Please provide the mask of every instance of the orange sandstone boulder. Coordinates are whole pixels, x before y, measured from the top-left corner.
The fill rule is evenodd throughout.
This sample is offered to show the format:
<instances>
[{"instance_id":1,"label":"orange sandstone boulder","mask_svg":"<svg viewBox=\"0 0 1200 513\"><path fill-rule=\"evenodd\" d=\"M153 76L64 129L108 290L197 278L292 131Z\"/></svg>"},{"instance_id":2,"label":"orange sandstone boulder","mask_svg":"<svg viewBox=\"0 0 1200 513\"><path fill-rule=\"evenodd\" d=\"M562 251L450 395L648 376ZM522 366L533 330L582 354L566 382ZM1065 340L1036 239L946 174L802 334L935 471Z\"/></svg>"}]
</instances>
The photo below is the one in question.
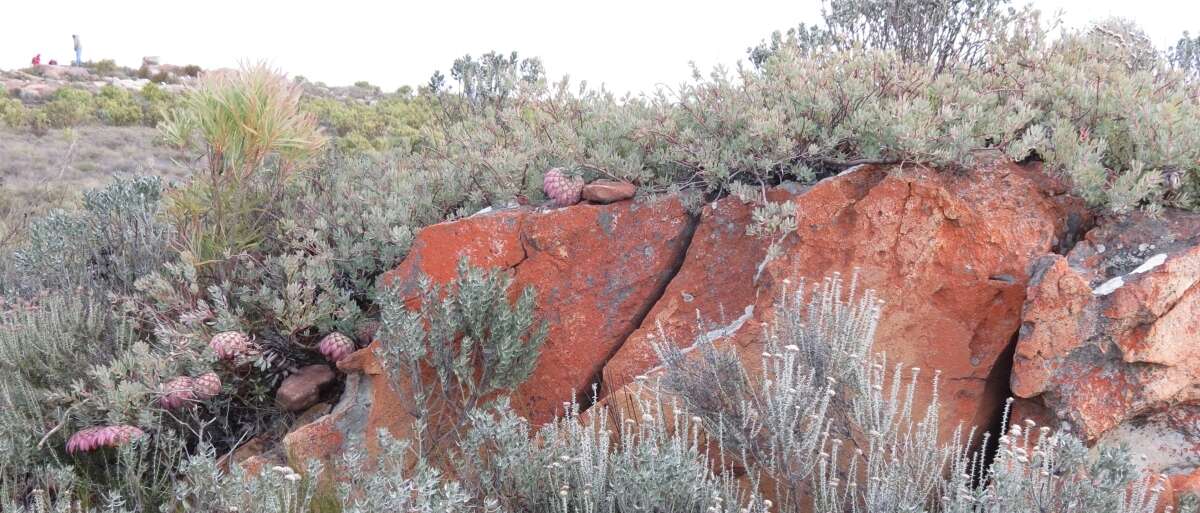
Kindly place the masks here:
<instances>
[{"instance_id":1,"label":"orange sandstone boulder","mask_svg":"<svg viewBox=\"0 0 1200 513\"><path fill-rule=\"evenodd\" d=\"M676 272L696 224L677 197L669 197L647 202L622 202L609 205L582 205L552 210L518 209L485 214L432 226L418 232L408 258L384 277L385 284L398 288L416 308L422 276L444 285L455 277L458 260L465 258L474 266L503 270L513 275L512 295L532 286L537 294L537 316L548 327L548 336L533 374L515 393L511 401L516 410L537 425L553 419L573 397L587 398L605 363L639 324ZM396 437L406 435L412 422L410 396L392 388L392 377L373 352L383 342L377 341L337 363L356 383L348 384L341 403L330 415L288 436L294 441L292 453L318 456L327 450L310 448L313 440L340 445L349 439L375 449L377 429L388 428Z\"/></svg>"},{"instance_id":2,"label":"orange sandstone boulder","mask_svg":"<svg viewBox=\"0 0 1200 513\"><path fill-rule=\"evenodd\" d=\"M886 303L874 346L891 360L926 369L925 379L941 369L942 431L947 438L959 423L985 427L993 422L1007 393L1007 370L1029 278L1030 264L1038 257L1073 244L1072 234L1089 221L1083 205L1063 194L1064 188L1035 169L997 162L958 174L917 167L857 167L805 190L774 190L772 200L794 202L798 229L782 239L773 258L768 250L769 241L745 235L752 208L729 197L706 207L682 268L639 328L604 368L604 388L616 394L637 375L655 371L657 360L652 345L662 331L671 343L691 347L703 332L721 337L717 344L738 349L748 367L759 361L761 325L772 320L777 296L804 281L814 284L833 271L848 276L858 270L858 289L873 288ZM922 401L929 400L930 387L924 387Z\"/></svg>"},{"instance_id":3,"label":"orange sandstone boulder","mask_svg":"<svg viewBox=\"0 0 1200 513\"><path fill-rule=\"evenodd\" d=\"M1195 460L1190 469L1200 465L1200 429L1182 414L1200 401L1200 214L1169 210L1155 218L1141 213L1107 221L1093 231L1066 256L1050 255L1040 260L1030 285L1011 379L1012 391L1020 397L1035 398L1091 443L1116 437L1131 440L1141 437L1175 438Z\"/></svg>"}]
</instances>

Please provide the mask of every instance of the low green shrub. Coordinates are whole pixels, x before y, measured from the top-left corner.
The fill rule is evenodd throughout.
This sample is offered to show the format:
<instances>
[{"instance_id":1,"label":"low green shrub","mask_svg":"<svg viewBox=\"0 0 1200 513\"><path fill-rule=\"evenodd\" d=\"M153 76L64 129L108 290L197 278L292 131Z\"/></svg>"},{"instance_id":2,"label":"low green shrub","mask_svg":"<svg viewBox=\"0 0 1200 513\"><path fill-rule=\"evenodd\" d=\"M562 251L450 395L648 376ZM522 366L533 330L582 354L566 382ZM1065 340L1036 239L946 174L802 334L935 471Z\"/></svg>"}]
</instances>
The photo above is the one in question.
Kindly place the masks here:
<instances>
[{"instance_id":1,"label":"low green shrub","mask_svg":"<svg viewBox=\"0 0 1200 513\"><path fill-rule=\"evenodd\" d=\"M10 128L17 129L25 127L29 121L29 110L19 99L8 97L0 97L0 119Z\"/></svg>"},{"instance_id":2,"label":"low green shrub","mask_svg":"<svg viewBox=\"0 0 1200 513\"><path fill-rule=\"evenodd\" d=\"M92 95L86 91L70 87L65 87L56 91L51 100L44 105L41 109L45 114L50 127L57 128L63 128L75 126L92 119L94 108Z\"/></svg>"},{"instance_id":3,"label":"low green shrub","mask_svg":"<svg viewBox=\"0 0 1200 513\"><path fill-rule=\"evenodd\" d=\"M139 125L143 123L143 106L137 102L133 95L126 90L110 85L103 86L94 99L97 118L104 124L116 126L126 126Z\"/></svg>"}]
</instances>

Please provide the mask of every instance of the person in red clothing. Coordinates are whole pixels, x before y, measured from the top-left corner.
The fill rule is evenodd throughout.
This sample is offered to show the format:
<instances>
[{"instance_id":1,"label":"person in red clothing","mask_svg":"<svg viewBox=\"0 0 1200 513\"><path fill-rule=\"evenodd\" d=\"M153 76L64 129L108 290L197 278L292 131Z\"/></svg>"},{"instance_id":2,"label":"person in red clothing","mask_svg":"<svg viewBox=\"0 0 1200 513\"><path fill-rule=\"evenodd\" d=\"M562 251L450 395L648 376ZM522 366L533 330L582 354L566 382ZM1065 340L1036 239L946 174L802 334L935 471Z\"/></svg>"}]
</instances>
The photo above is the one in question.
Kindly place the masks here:
<instances>
[{"instance_id":1,"label":"person in red clothing","mask_svg":"<svg viewBox=\"0 0 1200 513\"><path fill-rule=\"evenodd\" d=\"M32 60L32 65L37 66L41 64L41 57L40 53L34 56Z\"/></svg>"}]
</instances>

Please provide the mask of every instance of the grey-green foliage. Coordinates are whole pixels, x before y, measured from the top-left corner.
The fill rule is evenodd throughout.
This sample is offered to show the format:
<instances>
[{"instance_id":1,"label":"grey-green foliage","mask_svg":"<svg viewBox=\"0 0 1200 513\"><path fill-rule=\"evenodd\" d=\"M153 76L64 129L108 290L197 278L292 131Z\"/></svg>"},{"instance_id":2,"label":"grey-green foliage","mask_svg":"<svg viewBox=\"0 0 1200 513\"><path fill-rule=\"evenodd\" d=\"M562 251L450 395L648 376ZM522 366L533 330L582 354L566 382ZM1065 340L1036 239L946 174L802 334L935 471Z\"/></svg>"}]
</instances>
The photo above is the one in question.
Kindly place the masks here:
<instances>
[{"instance_id":1,"label":"grey-green foliage","mask_svg":"<svg viewBox=\"0 0 1200 513\"><path fill-rule=\"evenodd\" d=\"M1066 513L1080 513L1102 511L1117 513L1150 513L1162 510L1163 506L1159 501L1166 477L1145 475L1137 468L1134 454L1124 447L1102 447L1092 456L1080 440L1063 432L1053 433L1047 428L1027 423L1023 425L1012 425L1007 433L1000 437L996 456L986 475L988 486L975 486L969 469L960 466L954 469L940 500L941 511L948 513L996 513L1018 511L1050 511ZM1194 511L1186 502L1180 511Z\"/></svg>"},{"instance_id":2,"label":"grey-green foliage","mask_svg":"<svg viewBox=\"0 0 1200 513\"><path fill-rule=\"evenodd\" d=\"M67 437L80 425L77 419L83 410L105 400L99 396L79 406L77 396L91 366L104 367L117 355L125 352L137 345L131 324L112 315L102 296L86 293L60 293L41 298L36 308L21 308L0 312L0 401L5 407L0 409L0 473L9 476L46 464L58 462ZM51 435L51 431L60 424L60 428ZM88 409L92 413L102 410Z\"/></svg>"},{"instance_id":3,"label":"grey-green foliage","mask_svg":"<svg viewBox=\"0 0 1200 513\"><path fill-rule=\"evenodd\" d=\"M893 51L906 61L932 64L938 72L953 63L975 65L982 63L987 43L996 31L1004 31L1013 12L1005 8L1011 1L1004 0L822 0L822 25L801 25L788 31L785 35L775 32L771 39L749 50L750 60L759 66L784 45L796 46L806 51L815 52L827 47L843 50L859 48Z\"/></svg>"},{"instance_id":4,"label":"grey-green foliage","mask_svg":"<svg viewBox=\"0 0 1200 513\"><path fill-rule=\"evenodd\" d=\"M473 268L464 259L459 262L457 278L444 288L434 285L424 277L416 297L404 297L412 293L397 286L383 287L377 299L381 312L381 324L376 336L382 343L378 356L385 365L395 369L393 386L412 396L420 429L430 431L418 438L415 450L423 456L458 439L469 415L494 393L513 390L532 373L546 336L545 327L534 316L534 289L524 289L514 303L509 303L508 292L512 278L502 271ZM419 301L419 309L413 312L406 303L411 300ZM433 369L432 377L425 369Z\"/></svg>"},{"instance_id":5,"label":"grey-green foliage","mask_svg":"<svg viewBox=\"0 0 1200 513\"><path fill-rule=\"evenodd\" d=\"M1200 35L1192 37L1188 31L1185 31L1177 42L1168 51L1168 58L1173 66L1195 77L1200 71Z\"/></svg>"},{"instance_id":6,"label":"grey-green foliage","mask_svg":"<svg viewBox=\"0 0 1200 513\"><path fill-rule=\"evenodd\" d=\"M380 447L378 461L368 462L361 453L351 452L346 455L345 467L350 477L341 487L342 511L349 513L371 513L385 511L399 511L417 513L434 513L456 511L496 511L493 504L483 504L478 507L472 507L472 497L465 492L458 481L446 478L440 471L422 458L410 466L411 440L395 440L385 429L379 433Z\"/></svg>"},{"instance_id":7,"label":"grey-green foliage","mask_svg":"<svg viewBox=\"0 0 1200 513\"><path fill-rule=\"evenodd\" d=\"M177 361L138 339L131 319L114 314L102 292L85 289L81 291L62 291L39 297L35 305L0 312L0 405L0 470L0 493L7 498L20 497L31 488L47 487L45 470L72 466L76 477L73 487L84 500L121 496L122 503L138 511L155 508L165 500L173 476L172 469L183 453L185 441L177 432L178 425L152 406L157 380L178 374ZM68 438L78 430L96 425L133 424L151 436L124 448L71 456L64 451Z\"/></svg>"},{"instance_id":8,"label":"grey-green foliage","mask_svg":"<svg viewBox=\"0 0 1200 513\"><path fill-rule=\"evenodd\" d=\"M481 110L486 107L498 107L508 100L521 86L536 84L544 79L544 67L539 58L520 58L516 52L506 55L492 51L482 55L477 60L469 54L455 60L451 69L451 77L458 82L461 95L472 109ZM435 74L431 82L439 90L443 79L440 74Z\"/></svg>"},{"instance_id":9,"label":"grey-green foliage","mask_svg":"<svg viewBox=\"0 0 1200 513\"><path fill-rule=\"evenodd\" d=\"M219 513L242 512L283 513L310 513L317 491L315 477L320 474L321 466L313 462L299 472L291 467L281 466L266 468L261 472L253 474L247 472L239 465L232 465L230 469L224 470L218 465L215 453L211 446L202 445L194 453L183 460L178 469L179 474L173 486L171 499L163 511L174 511L182 513Z\"/></svg>"},{"instance_id":10,"label":"grey-green foliage","mask_svg":"<svg viewBox=\"0 0 1200 513\"><path fill-rule=\"evenodd\" d=\"M303 249L310 254L327 255L336 284L359 298L367 296L377 276L399 264L411 245L413 233L420 227L439 222L447 216L438 184L420 179L417 174L399 170L394 163L365 157L332 156L316 169L297 179L294 190L285 199L282 208L284 213L280 222L281 246L293 250Z\"/></svg>"},{"instance_id":11,"label":"grey-green foliage","mask_svg":"<svg viewBox=\"0 0 1200 513\"><path fill-rule=\"evenodd\" d=\"M747 373L734 355L717 350L710 339L697 340L695 358L668 340L657 346L665 364L664 388L682 398L688 410L702 418L709 433L719 433L724 446L765 483L775 483L760 491L780 501L772 511L833 513L934 511L945 512L1072 511L1154 512L1162 488L1137 472L1128 452L1102 452L1096 460L1087 458L1087 449L1071 435L1042 429L1036 439L1017 425L1001 440L997 459L986 469L979 454L970 454L963 443L974 438L958 432L947 441L939 441L937 379L935 372L931 403L924 407L915 399L921 382L917 368L907 372L869 351L882 306L869 291L858 296L853 281L846 291L835 274L806 298L802 285L781 295L779 320L766 331L761 372Z\"/></svg>"},{"instance_id":12,"label":"grey-green foliage","mask_svg":"<svg viewBox=\"0 0 1200 513\"><path fill-rule=\"evenodd\" d=\"M824 47L814 50L783 44L757 67L697 73L692 81L642 97L617 98L603 90L575 89L565 81L551 86L529 85L501 105L470 115L441 118L427 127L429 148L404 157L402 166L437 187L460 216L490 205L502 205L519 196L539 198L542 172L554 166L575 169L587 179L603 177L633 181L645 192L692 191L711 197L771 186L790 179L808 183L861 163L919 163L945 168L970 169L996 154L1014 161L1043 160L1050 171L1069 178L1076 192L1096 207L1118 212L1165 206L1195 208L1200 181L1200 107L1191 82L1156 53L1146 51L1135 28L1118 19L1054 38L1036 10L1007 12L1003 26L974 47L983 66L953 60L941 68L929 62L908 60L894 50Z\"/></svg>"},{"instance_id":13,"label":"grey-green foliage","mask_svg":"<svg viewBox=\"0 0 1200 513\"><path fill-rule=\"evenodd\" d=\"M734 511L751 504L729 475L712 472L723 467L723 462L710 459L709 447L698 419L676 414L664 398L650 394L628 411L634 418L618 419L602 406L582 416L576 407L569 408L566 415L534 431L503 402L488 411L477 411L472 417L471 428L459 450L455 471L473 496L489 498L504 510L548 513L642 511L673 513L712 511ZM761 512L761 502L751 510Z\"/></svg>"},{"instance_id":14,"label":"grey-green foliage","mask_svg":"<svg viewBox=\"0 0 1200 513\"><path fill-rule=\"evenodd\" d=\"M105 188L84 192L82 210L70 212L58 210L29 224L28 242L8 255L0 255L0 259L8 260L9 276L0 276L0 285L6 291L33 291L44 288L55 289L85 287L127 292L131 290L136 279L154 270L170 256L168 244L172 231L170 226L158 218L163 187L163 181L156 177L139 177L118 180Z\"/></svg>"}]
</instances>

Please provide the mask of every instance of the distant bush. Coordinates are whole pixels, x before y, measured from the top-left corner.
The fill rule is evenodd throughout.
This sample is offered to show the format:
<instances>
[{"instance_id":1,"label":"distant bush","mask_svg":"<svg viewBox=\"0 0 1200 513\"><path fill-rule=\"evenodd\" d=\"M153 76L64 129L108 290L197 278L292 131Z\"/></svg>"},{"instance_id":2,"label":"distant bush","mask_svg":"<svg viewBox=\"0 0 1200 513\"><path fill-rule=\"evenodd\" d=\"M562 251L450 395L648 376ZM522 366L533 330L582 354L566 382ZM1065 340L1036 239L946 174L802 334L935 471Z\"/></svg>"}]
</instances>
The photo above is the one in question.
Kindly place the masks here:
<instances>
[{"instance_id":1,"label":"distant bush","mask_svg":"<svg viewBox=\"0 0 1200 513\"><path fill-rule=\"evenodd\" d=\"M950 65L976 65L983 62L987 44L994 36L1006 34L1017 13L1005 9L1011 0L822 0L823 25L802 25L787 32L786 37L776 32L772 38L749 51L750 60L758 66L783 46L794 46L808 52L817 52L829 49L844 51L856 48L895 52L905 62L929 63L938 72Z\"/></svg>"},{"instance_id":2,"label":"distant bush","mask_svg":"<svg viewBox=\"0 0 1200 513\"><path fill-rule=\"evenodd\" d=\"M329 98L306 98L303 104L304 110L313 113L335 138L334 143L339 150L349 153L399 151L407 154L423 144L426 136L421 129L432 121L433 109L430 98L395 94L385 96L370 104L347 102Z\"/></svg>"},{"instance_id":3,"label":"distant bush","mask_svg":"<svg viewBox=\"0 0 1200 513\"><path fill-rule=\"evenodd\" d=\"M112 76L117 74L120 69L117 65L114 60L109 59L105 59L92 63L88 63L88 66L94 74L101 76Z\"/></svg>"},{"instance_id":4,"label":"distant bush","mask_svg":"<svg viewBox=\"0 0 1200 513\"><path fill-rule=\"evenodd\" d=\"M64 128L78 125L93 118L94 106L92 95L84 90L68 87L64 87L55 92L51 100L42 107L51 128Z\"/></svg>"},{"instance_id":5,"label":"distant bush","mask_svg":"<svg viewBox=\"0 0 1200 513\"><path fill-rule=\"evenodd\" d=\"M180 100L180 95L166 92L163 88L152 82L146 84L140 91L143 112L142 117L147 126L157 126L166 119L167 114L178 107Z\"/></svg>"},{"instance_id":6,"label":"distant bush","mask_svg":"<svg viewBox=\"0 0 1200 513\"><path fill-rule=\"evenodd\" d=\"M19 100L15 98L5 97L0 97L0 118L8 127L16 129L25 127L27 125L29 116L29 109Z\"/></svg>"},{"instance_id":7,"label":"distant bush","mask_svg":"<svg viewBox=\"0 0 1200 513\"><path fill-rule=\"evenodd\" d=\"M126 126L143 124L143 107L136 100L132 94L125 90L111 85L105 85L95 97L96 116L105 124L116 126Z\"/></svg>"}]
</instances>

